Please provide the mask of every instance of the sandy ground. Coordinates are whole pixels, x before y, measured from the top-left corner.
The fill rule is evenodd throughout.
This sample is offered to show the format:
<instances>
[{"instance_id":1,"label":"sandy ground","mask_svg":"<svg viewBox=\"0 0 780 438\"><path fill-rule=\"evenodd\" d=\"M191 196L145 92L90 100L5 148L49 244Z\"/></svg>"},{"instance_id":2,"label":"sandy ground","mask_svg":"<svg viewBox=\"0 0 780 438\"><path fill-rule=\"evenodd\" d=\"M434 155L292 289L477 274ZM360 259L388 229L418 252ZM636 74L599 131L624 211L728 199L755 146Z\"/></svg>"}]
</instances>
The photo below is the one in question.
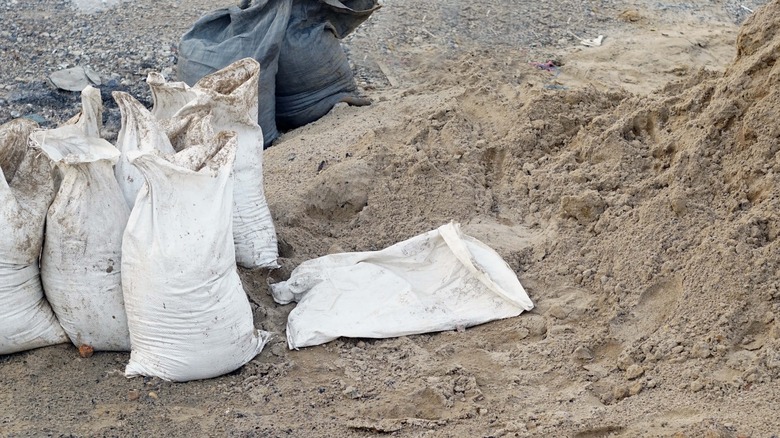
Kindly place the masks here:
<instances>
[{"instance_id":1,"label":"sandy ground","mask_svg":"<svg viewBox=\"0 0 780 438\"><path fill-rule=\"evenodd\" d=\"M259 327L281 334L256 359L230 375L206 381L175 383L122 376L127 353L100 353L83 360L69 344L0 357L0 436L244 436L345 437L652 436L767 437L780 434L777 406L780 395L780 255L778 208L780 73L780 1L761 9L760 2L487 2L386 0L386 6L345 42L363 93L375 101L369 108L339 106L320 121L283 135L264 155L266 191L281 242L282 269L272 272L241 272ZM282 334L289 306L276 306L267 294L267 282L283 280L300 262L332 252L377 250L452 220L462 223L465 231L495 248L515 270L537 306L531 313L465 330L384 340L346 339L298 351L287 351ZM2 1L0 122L27 114L51 126L74 115L77 99L47 86L46 74L65 65L90 64L106 78L104 89L126 89L149 101L143 80L150 69L172 74L176 39L199 14L218 5L202 0L189 2L141 0L114 4L104 12L81 13L67 2ZM602 47L583 47L578 40L605 35ZM533 64L550 60L558 66L547 71Z\"/></svg>"}]
</instances>

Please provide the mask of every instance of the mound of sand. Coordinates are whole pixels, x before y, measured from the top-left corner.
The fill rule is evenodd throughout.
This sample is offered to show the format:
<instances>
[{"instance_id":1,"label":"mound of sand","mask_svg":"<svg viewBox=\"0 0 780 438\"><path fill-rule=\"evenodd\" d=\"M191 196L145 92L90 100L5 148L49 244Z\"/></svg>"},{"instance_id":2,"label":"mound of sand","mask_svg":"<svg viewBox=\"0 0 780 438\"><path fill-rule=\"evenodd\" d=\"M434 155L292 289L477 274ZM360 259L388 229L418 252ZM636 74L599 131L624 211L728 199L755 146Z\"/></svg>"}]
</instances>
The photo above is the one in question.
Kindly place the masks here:
<instances>
[{"instance_id":1,"label":"mound of sand","mask_svg":"<svg viewBox=\"0 0 780 438\"><path fill-rule=\"evenodd\" d=\"M286 248L287 267L328 252L378 249L454 219L466 224L465 230L497 248L529 287L550 334L565 334L549 341L563 352L561 368L582 375L582 360L589 374L587 390L608 405L664 381L668 388L727 395L780 378L780 281L779 207L780 137L780 67L775 62L780 53L780 2L775 1L748 19L738 37L738 55L724 73L700 71L647 97L588 88L574 91L544 90L532 68L516 64L517 81L505 75L513 69L479 62L475 53L445 66L458 79L443 83L437 76L438 67L426 67L430 83L399 93L388 92L368 111L338 107L325 130L319 123L287 135L282 143L267 152L268 191Z\"/></svg>"}]
</instances>

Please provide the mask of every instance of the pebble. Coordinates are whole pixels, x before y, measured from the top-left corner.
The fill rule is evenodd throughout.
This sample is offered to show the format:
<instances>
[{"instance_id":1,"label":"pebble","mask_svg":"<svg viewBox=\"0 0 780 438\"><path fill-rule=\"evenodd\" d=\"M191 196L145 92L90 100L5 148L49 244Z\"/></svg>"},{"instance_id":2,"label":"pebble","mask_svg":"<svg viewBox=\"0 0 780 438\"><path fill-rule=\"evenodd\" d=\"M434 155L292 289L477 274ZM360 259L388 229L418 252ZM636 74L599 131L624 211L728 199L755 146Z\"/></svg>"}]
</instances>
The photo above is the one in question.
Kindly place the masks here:
<instances>
[{"instance_id":1,"label":"pebble","mask_svg":"<svg viewBox=\"0 0 780 438\"><path fill-rule=\"evenodd\" d=\"M148 393L148 396L153 399L157 400L159 397L157 393L153 391L152 391Z\"/></svg>"},{"instance_id":2,"label":"pebble","mask_svg":"<svg viewBox=\"0 0 780 438\"><path fill-rule=\"evenodd\" d=\"M575 349L574 354L575 358L579 359L580 360L592 360L593 358L593 354L591 350L587 347L583 346L580 346Z\"/></svg>"},{"instance_id":3,"label":"pebble","mask_svg":"<svg viewBox=\"0 0 780 438\"><path fill-rule=\"evenodd\" d=\"M532 336L541 336L547 333L547 321L543 316L539 315L529 315L525 317L524 324Z\"/></svg>"},{"instance_id":4,"label":"pebble","mask_svg":"<svg viewBox=\"0 0 780 438\"><path fill-rule=\"evenodd\" d=\"M632 357L628 354L624 352L618 357L617 362L616 364L618 369L625 371L631 366L635 363Z\"/></svg>"},{"instance_id":5,"label":"pebble","mask_svg":"<svg viewBox=\"0 0 780 438\"><path fill-rule=\"evenodd\" d=\"M634 365L629 366L625 373L626 377L628 380L632 380L636 379L640 377L645 373L645 369L642 366L634 364Z\"/></svg>"},{"instance_id":6,"label":"pebble","mask_svg":"<svg viewBox=\"0 0 780 438\"><path fill-rule=\"evenodd\" d=\"M690 388L693 392L697 392L701 390L705 387L705 383L700 379L698 379L690 383Z\"/></svg>"},{"instance_id":7,"label":"pebble","mask_svg":"<svg viewBox=\"0 0 780 438\"><path fill-rule=\"evenodd\" d=\"M613 398L617 401L621 400L625 398L629 395L629 390L627 386L623 385L619 385L614 387L612 392Z\"/></svg>"},{"instance_id":8,"label":"pebble","mask_svg":"<svg viewBox=\"0 0 780 438\"><path fill-rule=\"evenodd\" d=\"M83 358L88 358L94 355L94 350L92 346L86 345L81 345L78 350L79 351L79 355Z\"/></svg>"},{"instance_id":9,"label":"pebble","mask_svg":"<svg viewBox=\"0 0 780 438\"><path fill-rule=\"evenodd\" d=\"M361 395L357 388L353 386L347 386L342 393L346 396L352 399L357 399L361 397Z\"/></svg>"},{"instance_id":10,"label":"pebble","mask_svg":"<svg viewBox=\"0 0 780 438\"><path fill-rule=\"evenodd\" d=\"M639 381L635 383L629 388L629 395L632 396L638 395L644 388L644 383L641 381Z\"/></svg>"},{"instance_id":11,"label":"pebble","mask_svg":"<svg viewBox=\"0 0 780 438\"><path fill-rule=\"evenodd\" d=\"M568 310L563 306L559 304L554 304L548 309L548 314L552 316L557 319L565 319L568 315Z\"/></svg>"},{"instance_id":12,"label":"pebble","mask_svg":"<svg viewBox=\"0 0 780 438\"><path fill-rule=\"evenodd\" d=\"M710 347L704 343L697 343L692 350L692 356L703 359L710 357L712 354Z\"/></svg>"},{"instance_id":13,"label":"pebble","mask_svg":"<svg viewBox=\"0 0 780 438\"><path fill-rule=\"evenodd\" d=\"M139 399L141 395L141 392L138 390L129 390L128 393L128 400L133 401L135 401Z\"/></svg>"}]
</instances>

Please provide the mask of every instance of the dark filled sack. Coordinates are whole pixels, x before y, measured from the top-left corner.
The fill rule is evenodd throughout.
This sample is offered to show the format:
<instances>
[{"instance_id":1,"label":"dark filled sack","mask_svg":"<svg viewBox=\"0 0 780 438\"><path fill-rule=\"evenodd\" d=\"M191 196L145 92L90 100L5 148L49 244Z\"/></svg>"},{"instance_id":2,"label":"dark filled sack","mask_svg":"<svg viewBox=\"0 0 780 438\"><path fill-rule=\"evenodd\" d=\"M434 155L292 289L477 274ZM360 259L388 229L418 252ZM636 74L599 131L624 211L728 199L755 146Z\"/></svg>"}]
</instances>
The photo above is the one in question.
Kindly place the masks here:
<instances>
[{"instance_id":1,"label":"dark filled sack","mask_svg":"<svg viewBox=\"0 0 780 438\"><path fill-rule=\"evenodd\" d=\"M178 78L191 86L204 76L217 71L241 59L249 57L258 61L261 66L258 97L259 103L258 123L262 128L265 146L269 145L278 135L275 122L275 80L280 49L289 20L292 0L256 0L244 8L235 6L216 10L199 19L183 37L179 46Z\"/></svg>"},{"instance_id":2,"label":"dark filled sack","mask_svg":"<svg viewBox=\"0 0 780 438\"><path fill-rule=\"evenodd\" d=\"M323 116L337 103L342 101L355 105L368 104L368 100L359 98L347 57L339 42L381 6L380 0L243 0L240 6L219 9L199 19L183 37L179 47L178 79L192 86L204 76L226 67L236 61L249 57L259 61L261 68L259 87L259 109L258 122L262 129L266 148L278 136L277 125L285 129L291 129L311 122Z\"/></svg>"},{"instance_id":3,"label":"dark filled sack","mask_svg":"<svg viewBox=\"0 0 780 438\"><path fill-rule=\"evenodd\" d=\"M291 14L278 62L278 72L276 78L276 123L282 129L291 129L314 121L325 115L338 102L361 105L369 102L359 98L350 65L339 41L353 31L376 10L381 7L378 0L293 0Z\"/></svg>"}]
</instances>

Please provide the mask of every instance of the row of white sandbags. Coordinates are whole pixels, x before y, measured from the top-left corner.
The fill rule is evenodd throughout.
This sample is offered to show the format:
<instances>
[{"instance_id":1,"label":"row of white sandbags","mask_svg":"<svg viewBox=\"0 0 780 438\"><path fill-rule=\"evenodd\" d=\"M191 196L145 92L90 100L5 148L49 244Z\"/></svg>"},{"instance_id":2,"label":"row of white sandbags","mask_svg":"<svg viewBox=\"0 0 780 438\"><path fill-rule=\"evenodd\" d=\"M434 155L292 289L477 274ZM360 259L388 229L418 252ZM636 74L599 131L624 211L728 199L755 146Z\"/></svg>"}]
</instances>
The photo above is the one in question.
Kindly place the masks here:
<instances>
[{"instance_id":1,"label":"row of white sandbags","mask_svg":"<svg viewBox=\"0 0 780 438\"><path fill-rule=\"evenodd\" d=\"M187 380L217 376L243 365L261 350L268 335L253 328L251 310L236 270L236 260L245 267L276 267L276 238L262 188L262 133L256 122L258 63L245 59L207 77L192 88L180 83L165 83L158 74L149 76L155 103L151 113L126 93L113 93L123 115L117 148L99 137L102 108L99 91L88 86L82 94L83 111L77 118L54 130L31 132L28 124L17 123L25 129L8 129L15 141L0 141L0 164L23 162L19 171L3 179L0 194L4 201L0 225L4 230L0 244L0 354L63 342L65 337L43 298L37 268L43 219L46 215L46 237L40 261L43 289L69 339L76 345L88 345L97 350L126 350L133 346L126 375L150 375L172 380ZM56 165L61 180L54 200L47 188L53 186L37 149L43 151ZM32 146L19 161L20 140L29 133ZM3 150L10 150L15 159L3 159Z\"/></svg>"},{"instance_id":2,"label":"row of white sandbags","mask_svg":"<svg viewBox=\"0 0 780 438\"><path fill-rule=\"evenodd\" d=\"M28 120L17 120L0 126L0 354L7 354L34 348L65 342L67 337L44 298L38 262L41 252L46 213L56 194L49 161L39 153L27 147L29 135L37 128L37 124Z\"/></svg>"}]
</instances>

